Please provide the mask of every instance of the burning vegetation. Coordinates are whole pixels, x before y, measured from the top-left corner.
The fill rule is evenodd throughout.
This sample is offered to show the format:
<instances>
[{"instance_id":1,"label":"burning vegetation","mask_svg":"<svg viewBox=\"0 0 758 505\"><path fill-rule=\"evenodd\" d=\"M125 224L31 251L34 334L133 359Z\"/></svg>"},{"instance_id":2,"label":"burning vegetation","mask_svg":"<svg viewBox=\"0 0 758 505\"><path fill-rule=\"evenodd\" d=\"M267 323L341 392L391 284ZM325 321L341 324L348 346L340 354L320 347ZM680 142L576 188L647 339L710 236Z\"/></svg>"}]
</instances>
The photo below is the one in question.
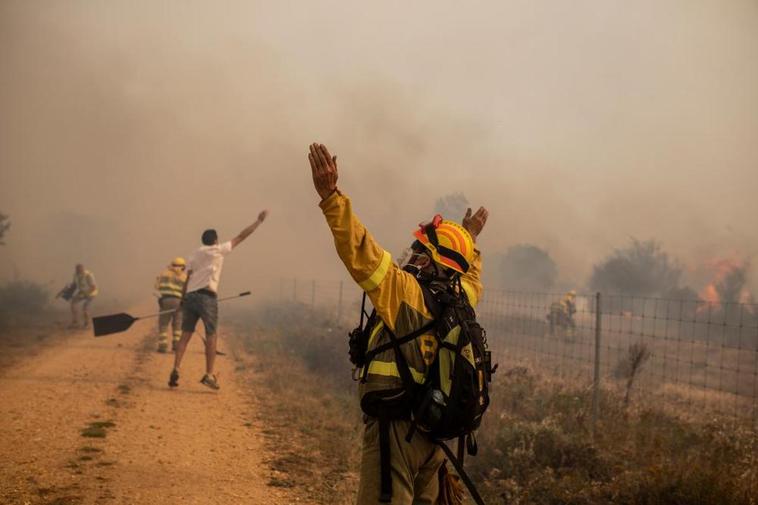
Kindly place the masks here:
<instances>
[{"instance_id":1,"label":"burning vegetation","mask_svg":"<svg viewBox=\"0 0 758 505\"><path fill-rule=\"evenodd\" d=\"M747 276L750 265L748 261L722 258L710 261L710 268L713 272L712 279L699 294L700 299L715 308L722 308L722 305L738 303L752 304L756 303L747 285Z\"/></svg>"}]
</instances>

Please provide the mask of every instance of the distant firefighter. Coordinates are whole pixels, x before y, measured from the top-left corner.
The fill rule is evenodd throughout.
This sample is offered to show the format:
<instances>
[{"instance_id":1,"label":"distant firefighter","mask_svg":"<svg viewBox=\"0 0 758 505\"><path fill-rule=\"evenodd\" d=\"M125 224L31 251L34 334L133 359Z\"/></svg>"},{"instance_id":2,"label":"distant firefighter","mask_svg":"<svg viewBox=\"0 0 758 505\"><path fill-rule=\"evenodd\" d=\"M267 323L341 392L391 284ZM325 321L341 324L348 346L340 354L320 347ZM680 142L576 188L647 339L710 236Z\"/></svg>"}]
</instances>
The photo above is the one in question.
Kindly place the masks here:
<instances>
[{"instance_id":1,"label":"distant firefighter","mask_svg":"<svg viewBox=\"0 0 758 505\"><path fill-rule=\"evenodd\" d=\"M550 335L555 335L556 328L561 330L567 337L573 337L576 327L574 316L576 312L576 292L572 290L565 294L559 302L555 302L551 304L549 312L546 317L549 323Z\"/></svg>"},{"instance_id":2,"label":"distant firefighter","mask_svg":"<svg viewBox=\"0 0 758 505\"><path fill-rule=\"evenodd\" d=\"M87 328L89 324L89 319L88 308L90 304L98 294L98 290L94 275L81 264L77 264L75 268L75 272L72 284L75 288L70 299L72 317L72 321L70 327L74 328L78 326L77 307L82 302L82 327Z\"/></svg>"},{"instance_id":3,"label":"distant firefighter","mask_svg":"<svg viewBox=\"0 0 758 505\"><path fill-rule=\"evenodd\" d=\"M160 315L158 320L159 334L158 352L165 353L168 349L168 332L170 324L172 328L172 352L181 336L182 331L181 327L182 319L180 307L185 285L187 279L185 258L177 257L171 263L156 279L155 288L157 292L159 307L161 312L174 310Z\"/></svg>"}]
</instances>

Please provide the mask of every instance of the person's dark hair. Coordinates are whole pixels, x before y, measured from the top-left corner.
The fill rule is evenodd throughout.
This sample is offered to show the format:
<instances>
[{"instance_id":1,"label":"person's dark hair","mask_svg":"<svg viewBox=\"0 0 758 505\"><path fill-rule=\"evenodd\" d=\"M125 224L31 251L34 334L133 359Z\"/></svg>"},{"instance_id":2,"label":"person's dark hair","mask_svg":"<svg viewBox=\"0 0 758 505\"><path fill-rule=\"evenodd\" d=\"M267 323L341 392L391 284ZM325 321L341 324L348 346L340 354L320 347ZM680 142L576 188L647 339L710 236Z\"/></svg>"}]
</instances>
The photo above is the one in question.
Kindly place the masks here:
<instances>
[{"instance_id":1,"label":"person's dark hair","mask_svg":"<svg viewBox=\"0 0 758 505\"><path fill-rule=\"evenodd\" d=\"M217 233L215 229L208 229L203 232L201 239L204 245L212 245L216 243L218 239Z\"/></svg>"}]
</instances>

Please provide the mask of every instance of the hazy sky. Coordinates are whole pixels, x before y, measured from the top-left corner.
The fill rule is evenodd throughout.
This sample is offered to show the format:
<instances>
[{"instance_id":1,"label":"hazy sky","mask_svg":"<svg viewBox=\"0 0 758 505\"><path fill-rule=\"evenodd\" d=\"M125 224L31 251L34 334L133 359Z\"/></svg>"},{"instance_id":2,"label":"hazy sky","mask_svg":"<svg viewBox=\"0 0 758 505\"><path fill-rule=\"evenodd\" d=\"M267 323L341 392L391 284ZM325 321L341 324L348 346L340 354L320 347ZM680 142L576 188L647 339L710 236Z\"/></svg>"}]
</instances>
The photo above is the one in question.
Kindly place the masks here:
<instances>
[{"instance_id":1,"label":"hazy sky","mask_svg":"<svg viewBox=\"0 0 758 505\"><path fill-rule=\"evenodd\" d=\"M714 256L755 257L758 247L755 219L758 212L758 3L754 0L562 1L384 2L1 1L0 14L0 212L12 215L13 226L0 255L0 279L19 276L62 285L78 260L93 268L105 292L133 296L148 293L154 276L172 257L197 247L201 230L213 226L227 239L254 220L261 208L271 209L271 219L228 260L223 282L228 289L251 286L263 274L338 279L342 274L311 183L306 155L308 142L323 141L339 156L342 189L353 198L357 212L386 248L394 253L409 243L413 227L431 214L437 196L462 190L473 204L490 208L491 220L480 241L486 256L527 241L550 250L564 278L582 284L596 261L632 237L658 239L692 271Z\"/></svg>"}]
</instances>

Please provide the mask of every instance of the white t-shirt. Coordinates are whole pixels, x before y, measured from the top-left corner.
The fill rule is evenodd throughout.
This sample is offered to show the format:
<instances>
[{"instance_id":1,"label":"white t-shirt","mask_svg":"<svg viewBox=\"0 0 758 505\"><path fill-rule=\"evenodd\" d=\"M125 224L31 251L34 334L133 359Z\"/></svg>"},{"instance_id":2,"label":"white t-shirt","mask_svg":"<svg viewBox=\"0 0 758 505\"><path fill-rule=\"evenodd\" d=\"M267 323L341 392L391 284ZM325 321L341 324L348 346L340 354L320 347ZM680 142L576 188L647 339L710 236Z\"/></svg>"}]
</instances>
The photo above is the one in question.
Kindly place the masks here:
<instances>
[{"instance_id":1,"label":"white t-shirt","mask_svg":"<svg viewBox=\"0 0 758 505\"><path fill-rule=\"evenodd\" d=\"M188 263L188 270L192 271L187 288L187 293L203 289L207 289L215 293L217 292L225 255L232 251L232 244L230 240L221 244L209 246L203 246L190 255Z\"/></svg>"}]
</instances>

